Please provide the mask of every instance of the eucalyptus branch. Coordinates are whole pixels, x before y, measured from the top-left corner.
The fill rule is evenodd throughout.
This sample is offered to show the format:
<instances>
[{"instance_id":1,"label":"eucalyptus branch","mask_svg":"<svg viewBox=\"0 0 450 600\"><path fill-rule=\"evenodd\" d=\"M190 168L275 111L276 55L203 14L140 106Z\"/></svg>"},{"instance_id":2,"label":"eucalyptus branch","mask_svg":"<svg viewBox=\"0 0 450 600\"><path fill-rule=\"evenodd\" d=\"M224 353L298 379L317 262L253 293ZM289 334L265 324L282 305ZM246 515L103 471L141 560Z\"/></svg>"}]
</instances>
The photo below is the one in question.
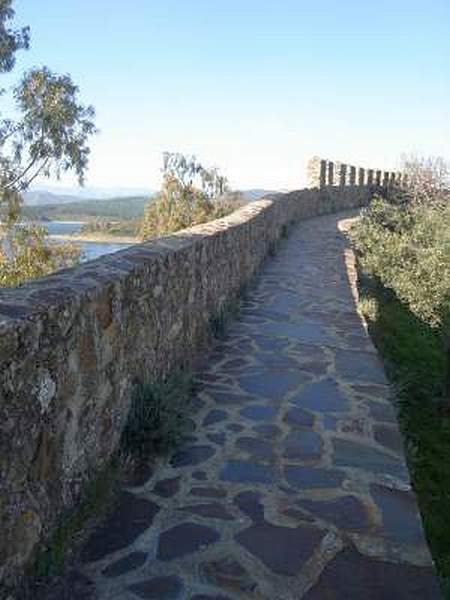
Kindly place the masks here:
<instances>
[{"instance_id":1,"label":"eucalyptus branch","mask_svg":"<svg viewBox=\"0 0 450 600\"><path fill-rule=\"evenodd\" d=\"M10 137L14 135L23 128L23 124L21 123L17 123L12 129L5 134L0 134L0 146L4 145L4 144Z\"/></svg>"},{"instance_id":2,"label":"eucalyptus branch","mask_svg":"<svg viewBox=\"0 0 450 600\"><path fill-rule=\"evenodd\" d=\"M30 185L42 171L44 171L50 160L50 157L47 156L42 164L33 175L31 178L29 178L27 182L25 187L29 187Z\"/></svg>"}]
</instances>

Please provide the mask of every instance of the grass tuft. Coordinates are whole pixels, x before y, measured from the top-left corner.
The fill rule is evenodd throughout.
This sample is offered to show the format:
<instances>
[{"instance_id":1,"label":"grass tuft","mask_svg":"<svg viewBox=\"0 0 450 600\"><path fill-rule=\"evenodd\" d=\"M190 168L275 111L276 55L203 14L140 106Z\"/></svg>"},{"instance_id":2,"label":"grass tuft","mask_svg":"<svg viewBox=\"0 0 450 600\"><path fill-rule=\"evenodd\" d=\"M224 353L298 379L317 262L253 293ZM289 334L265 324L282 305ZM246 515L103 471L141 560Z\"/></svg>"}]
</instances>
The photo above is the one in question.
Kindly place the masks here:
<instances>
[{"instance_id":1,"label":"grass tuft","mask_svg":"<svg viewBox=\"0 0 450 600\"><path fill-rule=\"evenodd\" d=\"M192 376L180 371L161 383L146 383L139 386L136 390L133 398L126 425L123 432L121 447L124 453L133 456L142 456L157 451L164 451L178 443L182 437L191 394L194 387Z\"/></svg>"}]
</instances>

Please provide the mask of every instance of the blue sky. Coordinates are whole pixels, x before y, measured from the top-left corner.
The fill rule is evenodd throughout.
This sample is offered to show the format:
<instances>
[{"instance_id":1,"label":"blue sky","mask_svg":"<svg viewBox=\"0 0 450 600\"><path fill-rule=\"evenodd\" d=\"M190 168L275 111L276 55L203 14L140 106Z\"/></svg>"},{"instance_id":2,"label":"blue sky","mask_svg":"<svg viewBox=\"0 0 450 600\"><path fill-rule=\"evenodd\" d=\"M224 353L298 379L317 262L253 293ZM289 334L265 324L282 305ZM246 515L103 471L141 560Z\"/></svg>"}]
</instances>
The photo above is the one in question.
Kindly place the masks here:
<instances>
[{"instance_id":1,"label":"blue sky","mask_svg":"<svg viewBox=\"0 0 450 600\"><path fill-rule=\"evenodd\" d=\"M56 71L69 72L80 87L84 100L95 105L100 133L93 142L88 184L99 186L130 186L155 188L159 183L162 150L173 150L197 154L205 163L219 166L235 187L295 188L305 184L305 163L312 154L380 168L395 168L402 152L450 156L450 0L383 0L376 3L363 0L257 0L15 0L16 23L31 25L32 47L18 59L16 74L27 67L45 64Z\"/></svg>"}]
</instances>

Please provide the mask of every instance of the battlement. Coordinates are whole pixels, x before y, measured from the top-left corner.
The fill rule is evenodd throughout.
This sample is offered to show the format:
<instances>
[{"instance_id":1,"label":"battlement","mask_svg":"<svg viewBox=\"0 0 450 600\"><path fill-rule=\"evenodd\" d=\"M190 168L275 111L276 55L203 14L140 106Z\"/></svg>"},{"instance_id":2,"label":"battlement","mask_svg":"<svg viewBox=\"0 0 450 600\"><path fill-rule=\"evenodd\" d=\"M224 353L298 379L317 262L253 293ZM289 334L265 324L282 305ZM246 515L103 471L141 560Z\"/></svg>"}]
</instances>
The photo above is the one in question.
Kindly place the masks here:
<instances>
[{"instance_id":1,"label":"battlement","mask_svg":"<svg viewBox=\"0 0 450 600\"><path fill-rule=\"evenodd\" d=\"M341 162L313 157L308 163L307 171L309 187L322 189L328 186L346 187L361 186L373 186L387 188L394 185L401 186L407 185L407 175L399 171L387 171L378 169L358 167Z\"/></svg>"}]
</instances>

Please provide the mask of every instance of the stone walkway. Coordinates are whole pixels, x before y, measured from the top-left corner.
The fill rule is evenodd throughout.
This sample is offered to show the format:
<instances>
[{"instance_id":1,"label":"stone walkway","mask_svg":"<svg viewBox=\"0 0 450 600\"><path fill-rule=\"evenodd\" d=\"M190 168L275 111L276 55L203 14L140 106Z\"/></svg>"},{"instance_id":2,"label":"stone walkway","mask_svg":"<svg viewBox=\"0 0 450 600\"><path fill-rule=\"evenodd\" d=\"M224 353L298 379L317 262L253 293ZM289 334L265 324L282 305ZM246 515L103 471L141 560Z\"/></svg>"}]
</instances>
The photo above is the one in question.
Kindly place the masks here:
<instances>
[{"instance_id":1,"label":"stone walkway","mask_svg":"<svg viewBox=\"0 0 450 600\"><path fill-rule=\"evenodd\" d=\"M355 309L349 277L353 272L345 238L338 231L339 216L330 216L306 221L295 228L274 259L270 259L223 342L218 343L205 369L198 375L202 385L194 400L192 431L182 447L159 464L147 481L124 492L116 512L91 537L82 551L83 573L94 582L100 600L175 599L198 600L348 600L431 599L440 598L404 460L402 444L383 369Z\"/></svg>"}]
</instances>

